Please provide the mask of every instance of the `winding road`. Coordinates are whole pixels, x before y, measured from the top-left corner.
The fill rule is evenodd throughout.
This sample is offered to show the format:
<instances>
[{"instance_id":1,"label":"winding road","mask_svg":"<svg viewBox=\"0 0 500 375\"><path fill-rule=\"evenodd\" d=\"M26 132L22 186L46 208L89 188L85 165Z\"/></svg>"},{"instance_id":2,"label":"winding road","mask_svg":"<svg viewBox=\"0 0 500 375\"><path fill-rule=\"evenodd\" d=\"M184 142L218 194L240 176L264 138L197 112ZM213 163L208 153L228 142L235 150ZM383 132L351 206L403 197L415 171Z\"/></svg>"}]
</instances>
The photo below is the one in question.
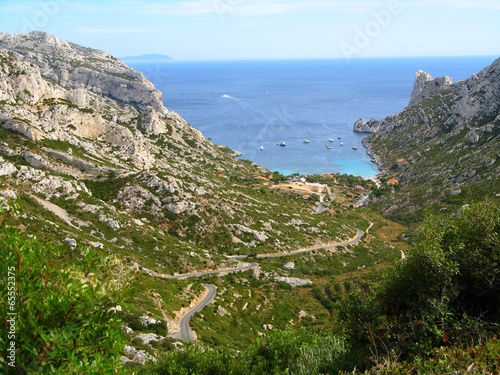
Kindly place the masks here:
<instances>
[{"instance_id":1,"label":"winding road","mask_svg":"<svg viewBox=\"0 0 500 375\"><path fill-rule=\"evenodd\" d=\"M207 290L207 292L203 299L180 319L179 327L179 331L171 334L169 337L189 341L193 340L191 328L189 326L190 319L199 311L215 299L217 287L211 284L203 284ZM337 247L357 244L362 238L365 233L356 227L356 235L352 238L338 243L328 244L324 244L296 250L282 253L262 254L257 254L254 258L268 258L285 257L318 250L331 249ZM256 263L250 263L238 267L215 270L207 271L200 271L189 273L170 276L159 276L166 279L180 279L192 277L198 277L213 274L224 274L243 271L260 266ZM245 255L238 255L234 256L226 256L230 259L242 259L249 258ZM374 224L372 222L366 231Z\"/></svg>"},{"instance_id":2,"label":"winding road","mask_svg":"<svg viewBox=\"0 0 500 375\"><path fill-rule=\"evenodd\" d=\"M203 299L180 319L179 328L180 328L179 332L176 332L170 335L171 338L175 338L183 340L191 341L193 339L192 335L192 331L189 325L190 319L198 312L211 302L212 302L215 296L217 288L216 286L209 284L203 284L207 290L207 292Z\"/></svg>"}]
</instances>

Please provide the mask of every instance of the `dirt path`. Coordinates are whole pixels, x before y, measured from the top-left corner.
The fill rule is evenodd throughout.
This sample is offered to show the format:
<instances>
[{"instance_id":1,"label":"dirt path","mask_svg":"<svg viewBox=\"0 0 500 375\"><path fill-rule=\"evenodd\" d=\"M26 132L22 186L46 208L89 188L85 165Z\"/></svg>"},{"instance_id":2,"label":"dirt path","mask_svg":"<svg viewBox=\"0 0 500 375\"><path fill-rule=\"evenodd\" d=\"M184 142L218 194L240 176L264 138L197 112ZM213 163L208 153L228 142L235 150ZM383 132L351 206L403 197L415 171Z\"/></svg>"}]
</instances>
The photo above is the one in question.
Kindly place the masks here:
<instances>
[{"instance_id":1,"label":"dirt path","mask_svg":"<svg viewBox=\"0 0 500 375\"><path fill-rule=\"evenodd\" d=\"M69 225L75 228L77 228L71 221L69 214L63 209L60 207L50 202L36 196L29 194L30 197L34 199L43 207L47 210L50 211L67 223Z\"/></svg>"},{"instance_id":2,"label":"dirt path","mask_svg":"<svg viewBox=\"0 0 500 375\"><path fill-rule=\"evenodd\" d=\"M189 326L189 322L193 315L202 309L215 298L216 290L216 286L209 284L204 284L206 290L198 299L191 302L190 308L178 311L174 320L168 319L169 330L174 332L169 337L189 341L193 340L193 333ZM356 227L356 235L349 239L338 243L326 244L300 249L284 253L266 254L262 254L256 255L256 258L284 257L318 250L335 248L336 247L356 244L362 239L364 232ZM194 273L180 274L171 276L165 275L156 275L165 279L179 279L191 277L197 277L212 274L220 274L243 271L260 266L256 263L250 263L238 267L215 270L192 272ZM246 256L228 256L229 259L236 259L247 258ZM372 222L366 231L370 229L373 224Z\"/></svg>"}]
</instances>

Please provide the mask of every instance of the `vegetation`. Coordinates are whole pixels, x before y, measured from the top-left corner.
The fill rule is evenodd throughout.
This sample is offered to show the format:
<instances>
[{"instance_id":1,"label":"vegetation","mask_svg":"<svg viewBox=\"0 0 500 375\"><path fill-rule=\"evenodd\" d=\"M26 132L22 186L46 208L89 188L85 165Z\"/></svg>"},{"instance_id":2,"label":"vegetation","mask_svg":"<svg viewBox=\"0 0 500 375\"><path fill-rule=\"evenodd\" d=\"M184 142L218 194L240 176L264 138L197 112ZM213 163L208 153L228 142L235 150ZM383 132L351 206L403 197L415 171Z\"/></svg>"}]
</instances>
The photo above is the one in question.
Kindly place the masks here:
<instances>
[{"instance_id":1,"label":"vegetation","mask_svg":"<svg viewBox=\"0 0 500 375\"><path fill-rule=\"evenodd\" d=\"M10 100L0 102L6 113L4 126L17 129L17 133L0 127L2 143L0 204L12 209L0 213L1 306L0 361L1 373L282 374L319 374L498 373L500 347L496 338L500 309L499 203L497 194L498 120L490 114L471 119L467 124L444 123L447 109L454 103L453 88L421 102L420 107L405 110L401 124L391 132L372 136L372 148L388 168L378 182L347 175L331 174L298 176L292 184L287 176L263 170L250 161L235 159L233 150L207 142L173 113L160 116L141 110L138 104L91 92L91 109L57 97L61 88L35 105L28 100L32 93L22 89ZM184 312L200 299L206 282L218 287L213 301L189 321L198 338L196 343L177 342L170 337ZM172 280L166 275L234 267L241 262L258 264L245 272ZM273 258L260 257L255 254L285 252L306 247L337 243L352 237L358 228L366 232L356 245L330 247ZM96 138L80 136L78 118L68 125L61 109L68 107L74 116L93 113L98 126L91 132ZM88 59L75 58L70 69L82 65L97 72L114 66L114 62L85 49ZM9 54L0 54L3 77L22 74L27 65ZM45 58L56 75L68 68L68 62ZM141 349L143 358L159 358L156 363L139 364L132 351ZM116 79L136 79L116 66ZM45 159L43 167L26 156L29 152ZM23 215L17 215L14 202L23 204ZM168 133L153 135L148 132L164 127ZM121 355L133 360L122 366ZM26 131L31 125L38 130L32 134ZM326 184L324 189L307 182ZM122 311L112 312L119 303Z\"/></svg>"},{"instance_id":2,"label":"vegetation","mask_svg":"<svg viewBox=\"0 0 500 375\"><path fill-rule=\"evenodd\" d=\"M404 259L399 260L384 273L383 281L377 285L372 282L335 284L323 293L317 289L314 293L337 317L337 328L319 332L307 327L296 330L271 331L240 352L191 343L181 350L169 350L157 363L141 368L139 373L144 375L163 374L314 374L350 373L364 371L368 374L400 374L415 373L436 374L466 372L476 374L497 373L500 369L500 344L496 338L499 309L498 290L500 277L498 235L500 227L500 207L497 202L488 201L462 209L456 217L430 217L423 226L419 240Z\"/></svg>"},{"instance_id":3,"label":"vegetation","mask_svg":"<svg viewBox=\"0 0 500 375\"><path fill-rule=\"evenodd\" d=\"M500 206L497 202L486 201L481 203L465 207L454 217L429 219L422 227L419 240L403 259L394 264L385 274L382 283L368 292L350 292L339 305L339 317L347 328L347 333L353 345L365 349L360 351L361 357L370 358L378 365L401 360L422 364L434 355L439 347L449 347L456 351L460 348L472 348L478 344L483 344L493 339L490 345L492 350L497 351L498 347L494 339L498 329L499 304L500 248L498 241L500 229ZM499 371L496 365L489 369L494 372ZM471 364L462 363L463 369Z\"/></svg>"},{"instance_id":4,"label":"vegetation","mask_svg":"<svg viewBox=\"0 0 500 375\"><path fill-rule=\"evenodd\" d=\"M124 347L125 339L121 322L109 309L120 303L128 289L131 273L118 259L111 257L102 257L91 251L83 251L77 264L69 268L59 263L60 248L22 233L12 217L3 212L0 220L2 224L0 235L0 261L2 272L0 291L2 296L1 307L0 344L1 348L0 363L1 372L5 374L34 373L66 373L70 374L113 373L121 368L120 355Z\"/></svg>"},{"instance_id":5,"label":"vegetation","mask_svg":"<svg viewBox=\"0 0 500 375\"><path fill-rule=\"evenodd\" d=\"M139 374L144 375L162 374L167 375L179 375L232 374L251 375L272 374L279 375L292 374L303 375L329 373L334 369L342 368L343 357L346 351L344 340L330 334L323 334L304 329L297 331L287 330L274 332L263 338L259 339L245 351L239 354L225 349L213 349L200 345L188 345L184 350L167 352L157 363L140 370Z\"/></svg>"}]
</instances>

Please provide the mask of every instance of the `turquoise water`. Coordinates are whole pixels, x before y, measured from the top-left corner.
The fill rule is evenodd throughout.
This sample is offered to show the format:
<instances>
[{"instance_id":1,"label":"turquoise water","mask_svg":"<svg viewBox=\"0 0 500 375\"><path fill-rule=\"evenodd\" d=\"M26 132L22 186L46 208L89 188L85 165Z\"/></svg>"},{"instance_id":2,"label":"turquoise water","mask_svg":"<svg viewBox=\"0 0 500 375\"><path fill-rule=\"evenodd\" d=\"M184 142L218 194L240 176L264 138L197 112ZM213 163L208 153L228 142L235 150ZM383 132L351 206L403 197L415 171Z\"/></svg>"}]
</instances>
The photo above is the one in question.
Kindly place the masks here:
<instances>
[{"instance_id":1,"label":"turquoise water","mask_svg":"<svg viewBox=\"0 0 500 375\"><path fill-rule=\"evenodd\" d=\"M352 133L352 125L359 118L383 118L389 114L400 112L407 104L411 94L415 72L421 68L436 77L448 74L455 81L465 79L490 64L495 57L435 57L424 58L363 59L347 61L342 59L330 60L304 60L209 62L174 62L151 65L132 65L138 70L142 71L163 94L166 107L178 113L215 143L224 144L243 153L243 158L251 160L273 171L289 174L297 172L304 174L336 172L372 177L377 173L377 169L370 159L361 143L364 134ZM282 141L286 143L285 148L276 145ZM325 144L331 145L331 149L326 149ZM358 151L351 149L357 144ZM302 143L307 138L310 143Z\"/></svg>"}]
</instances>

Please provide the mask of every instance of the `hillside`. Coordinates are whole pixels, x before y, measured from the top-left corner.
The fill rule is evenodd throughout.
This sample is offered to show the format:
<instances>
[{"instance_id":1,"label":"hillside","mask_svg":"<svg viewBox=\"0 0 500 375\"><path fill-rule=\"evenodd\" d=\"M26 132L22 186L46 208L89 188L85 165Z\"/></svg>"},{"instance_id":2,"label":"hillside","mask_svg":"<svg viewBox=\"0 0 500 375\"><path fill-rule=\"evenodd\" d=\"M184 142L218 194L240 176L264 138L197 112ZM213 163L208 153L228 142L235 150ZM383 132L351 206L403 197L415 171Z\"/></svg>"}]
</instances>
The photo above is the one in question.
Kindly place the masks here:
<instances>
[{"instance_id":1,"label":"hillside","mask_svg":"<svg viewBox=\"0 0 500 375\"><path fill-rule=\"evenodd\" d=\"M262 184L256 177L267 176L268 172L248 162L235 160L232 150L211 143L175 113L167 110L162 104L161 95L145 77L104 52L87 49L58 39L48 34L34 32L26 35L2 35L0 39L2 76L0 82L2 149L2 172L5 188L10 187L18 194L30 194L62 206L72 217L68 221L95 239L106 241L117 236L118 242L112 245L121 248L120 231L132 225L150 228L156 233L170 234L188 248L190 242L201 244L208 250L219 250L229 254L246 252L252 247L272 251L289 249L323 240L339 239L354 232L352 227L326 223L320 218L310 214L310 205L290 202L286 208L279 194L273 195L274 202L254 188ZM288 236L283 228L300 227L301 236ZM95 226L97 222L111 223L105 234L91 235L103 230ZM162 222L161 228L151 225ZM160 271L169 271L154 264ZM141 221L133 225L132 218Z\"/></svg>"},{"instance_id":2,"label":"hillside","mask_svg":"<svg viewBox=\"0 0 500 375\"><path fill-rule=\"evenodd\" d=\"M414 87L409 104L401 113L389 116L382 120L358 120L354 126L355 131L374 133L364 141L382 171L385 179L395 178L395 194L380 198L383 212L391 217L406 221L419 221L422 217L422 209L429 208L437 212L489 196L496 197L500 194L500 167L499 163L500 127L500 58L467 80L453 83L450 77L434 78L424 71L417 72Z\"/></svg>"},{"instance_id":3,"label":"hillside","mask_svg":"<svg viewBox=\"0 0 500 375\"><path fill-rule=\"evenodd\" d=\"M203 296L203 282L218 286L213 304L191 322L199 341L241 349L268 330L312 325L321 328L331 323L331 311L321 303L325 282L339 275L371 277L392 259L401 256L397 237L404 229L366 208L352 209L353 200L369 191L371 184L356 177L331 179L328 186L311 185L308 196L277 183L282 177L245 160L236 159L234 150L212 143L177 114L164 107L161 93L139 73L107 53L79 46L40 31L22 35L0 34L0 188L1 222L7 222L21 234L61 250L55 261L61 271L80 263L86 247L115 258L134 271L131 281L135 293L121 302L118 316L123 320L128 339L123 361L143 362L174 342L167 336L178 330L179 318ZM175 274L226 269L232 270L238 267L252 269L223 277L216 274L190 279L165 279ZM310 247L307 252L285 254L287 258L261 258L250 264L245 255L289 252ZM230 335L236 325L241 335ZM357 241L345 242L358 234Z\"/></svg>"}]
</instances>

